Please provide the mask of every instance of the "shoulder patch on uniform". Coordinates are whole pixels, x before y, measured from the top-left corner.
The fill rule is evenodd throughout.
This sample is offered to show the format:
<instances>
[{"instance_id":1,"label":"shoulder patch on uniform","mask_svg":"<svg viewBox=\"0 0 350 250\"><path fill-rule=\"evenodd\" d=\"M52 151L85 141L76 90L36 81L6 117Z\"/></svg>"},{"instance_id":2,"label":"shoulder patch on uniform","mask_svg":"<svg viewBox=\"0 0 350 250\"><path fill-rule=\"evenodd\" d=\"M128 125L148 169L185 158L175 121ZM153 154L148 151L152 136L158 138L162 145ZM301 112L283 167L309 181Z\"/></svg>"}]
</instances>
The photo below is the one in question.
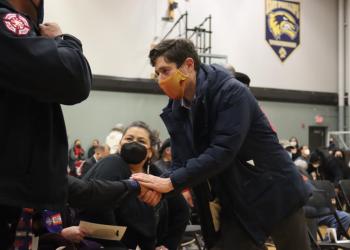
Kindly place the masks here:
<instances>
[{"instance_id":1,"label":"shoulder patch on uniform","mask_svg":"<svg viewBox=\"0 0 350 250\"><path fill-rule=\"evenodd\" d=\"M29 24L27 19L21 15L17 13L9 13L5 15L2 20L5 25L6 28L10 31L18 36L23 36L28 34L31 29L31 27Z\"/></svg>"}]
</instances>

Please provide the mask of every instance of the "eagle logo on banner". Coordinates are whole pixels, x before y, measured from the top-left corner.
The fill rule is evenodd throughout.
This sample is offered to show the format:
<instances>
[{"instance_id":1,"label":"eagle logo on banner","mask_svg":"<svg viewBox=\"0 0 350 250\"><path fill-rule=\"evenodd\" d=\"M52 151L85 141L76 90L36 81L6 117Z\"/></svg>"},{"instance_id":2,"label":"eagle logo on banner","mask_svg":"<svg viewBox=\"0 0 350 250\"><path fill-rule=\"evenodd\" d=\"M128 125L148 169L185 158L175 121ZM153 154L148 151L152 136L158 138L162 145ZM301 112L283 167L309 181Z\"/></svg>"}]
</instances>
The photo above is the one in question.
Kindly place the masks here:
<instances>
[{"instance_id":1,"label":"eagle logo on banner","mask_svg":"<svg viewBox=\"0 0 350 250\"><path fill-rule=\"evenodd\" d=\"M280 0L266 0L266 10L265 14L266 24L266 39L269 44L278 56L282 62L297 48L300 42L300 3L288 1Z\"/></svg>"}]
</instances>

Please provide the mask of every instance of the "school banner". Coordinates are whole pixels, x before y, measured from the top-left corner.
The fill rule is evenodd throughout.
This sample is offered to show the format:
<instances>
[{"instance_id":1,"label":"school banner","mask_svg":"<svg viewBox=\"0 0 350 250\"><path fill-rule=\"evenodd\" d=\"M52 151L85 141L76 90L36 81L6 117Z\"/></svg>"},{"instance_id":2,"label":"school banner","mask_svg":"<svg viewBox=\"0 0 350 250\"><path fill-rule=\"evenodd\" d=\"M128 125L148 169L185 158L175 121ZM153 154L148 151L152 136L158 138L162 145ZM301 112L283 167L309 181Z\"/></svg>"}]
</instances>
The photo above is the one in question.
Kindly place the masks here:
<instances>
[{"instance_id":1,"label":"school banner","mask_svg":"<svg viewBox=\"0 0 350 250\"><path fill-rule=\"evenodd\" d=\"M283 63L289 56L298 46L300 42L300 3L296 2L280 0L265 0L266 5L265 8L266 30L266 40Z\"/></svg>"}]
</instances>

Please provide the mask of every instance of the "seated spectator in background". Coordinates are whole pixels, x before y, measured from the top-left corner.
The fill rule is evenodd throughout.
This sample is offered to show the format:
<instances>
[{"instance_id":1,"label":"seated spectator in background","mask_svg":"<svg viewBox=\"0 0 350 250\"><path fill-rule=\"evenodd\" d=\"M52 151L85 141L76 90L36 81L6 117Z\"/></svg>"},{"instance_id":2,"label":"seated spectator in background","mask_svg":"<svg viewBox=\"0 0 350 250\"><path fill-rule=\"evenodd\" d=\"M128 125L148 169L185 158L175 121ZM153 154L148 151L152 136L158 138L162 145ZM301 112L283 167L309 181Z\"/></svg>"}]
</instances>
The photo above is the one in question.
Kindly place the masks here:
<instances>
[{"instance_id":1,"label":"seated spectator in background","mask_svg":"<svg viewBox=\"0 0 350 250\"><path fill-rule=\"evenodd\" d=\"M303 145L300 149L300 155L294 162L297 167L306 170L308 169L309 160L310 156L310 150L308 146L307 145Z\"/></svg>"},{"instance_id":2,"label":"seated spectator in background","mask_svg":"<svg viewBox=\"0 0 350 250\"><path fill-rule=\"evenodd\" d=\"M300 152L299 147L299 143L297 138L293 136L289 140L290 146L293 147L291 151L292 153L292 160L294 161L301 155Z\"/></svg>"},{"instance_id":3,"label":"seated spectator in background","mask_svg":"<svg viewBox=\"0 0 350 250\"><path fill-rule=\"evenodd\" d=\"M162 144L159 151L159 160L155 161L154 164L156 166L164 172L166 172L171 168L172 158L171 149L170 138L167 138Z\"/></svg>"},{"instance_id":4,"label":"seated spectator in background","mask_svg":"<svg viewBox=\"0 0 350 250\"><path fill-rule=\"evenodd\" d=\"M340 228L341 228L336 219L334 215L327 215L319 218L310 220L308 224L313 235L316 235L316 231L318 226L326 226L329 228L336 228L338 236L339 238L339 235L340 237L342 232ZM350 214L344 211L338 210L336 208L336 213L340 221L340 222L346 231L350 233L349 228L350 230ZM314 178L305 171L306 170L300 169L299 168L299 172L303 177L304 181L309 184L312 188L313 191L317 189L310 181ZM309 209L308 205L306 205L304 209ZM316 221L316 226L315 224Z\"/></svg>"},{"instance_id":5,"label":"seated spectator in background","mask_svg":"<svg viewBox=\"0 0 350 250\"><path fill-rule=\"evenodd\" d=\"M100 145L99 141L98 139L94 139L92 142L92 144L88 150L87 157L87 158L91 158L94 154L95 152L95 148Z\"/></svg>"},{"instance_id":6,"label":"seated spectator in background","mask_svg":"<svg viewBox=\"0 0 350 250\"><path fill-rule=\"evenodd\" d=\"M311 154L309 160L307 171L311 176L313 180L324 180L325 178L325 171L326 165L327 163L326 158L323 153L320 150L316 149Z\"/></svg>"},{"instance_id":7,"label":"seated spectator in background","mask_svg":"<svg viewBox=\"0 0 350 250\"><path fill-rule=\"evenodd\" d=\"M95 152L94 155L82 163L81 167L78 169L81 170L77 172L77 175L82 177L83 176L100 160L103 158L108 157L106 156L110 155L110 149L108 145L106 144L104 145L100 145L95 148Z\"/></svg>"},{"instance_id":8,"label":"seated spectator in background","mask_svg":"<svg viewBox=\"0 0 350 250\"><path fill-rule=\"evenodd\" d=\"M333 154L329 156L328 161L326 168L326 174L325 178L337 185L339 181L343 179L349 179L350 175L350 170L348 166L346 166L345 159L345 155L343 151L339 149L334 149Z\"/></svg>"},{"instance_id":9,"label":"seated spectator in background","mask_svg":"<svg viewBox=\"0 0 350 250\"><path fill-rule=\"evenodd\" d=\"M334 138L332 137L329 138L329 143L328 150L331 151L335 150L337 147L334 141Z\"/></svg>"},{"instance_id":10,"label":"seated spectator in background","mask_svg":"<svg viewBox=\"0 0 350 250\"><path fill-rule=\"evenodd\" d=\"M127 230L121 242L98 241L106 247L114 246L123 243L128 249L135 249L137 245L143 250L154 250L156 246L164 246L170 250L176 250L180 242L189 218L189 208L181 195L176 195L163 200L156 208L151 207L136 197L129 197L116 210L106 209L88 209L81 212L81 218L88 221L99 223L114 225L127 226ZM134 122L126 128L120 141L119 154L110 155L99 162L85 175L84 179L102 179L114 181L122 180L130 178L133 173L149 173L158 176L162 174L161 170L150 163L153 155L153 146L157 143L157 139L153 134L148 125L142 122ZM147 191L156 197L160 194L153 191Z\"/></svg>"},{"instance_id":11,"label":"seated spectator in background","mask_svg":"<svg viewBox=\"0 0 350 250\"><path fill-rule=\"evenodd\" d=\"M84 160L85 151L82 147L81 145L81 141L78 139L76 139L73 144L72 148L70 149L68 153L69 157L69 174L73 176L77 176L76 169L77 166L80 167L82 163L82 160Z\"/></svg>"},{"instance_id":12,"label":"seated spectator in background","mask_svg":"<svg viewBox=\"0 0 350 250\"><path fill-rule=\"evenodd\" d=\"M106 143L110 148L110 153L113 154L117 153L119 144L121 139L124 128L123 124L119 123L115 125L115 126L111 131L106 138Z\"/></svg>"}]
</instances>

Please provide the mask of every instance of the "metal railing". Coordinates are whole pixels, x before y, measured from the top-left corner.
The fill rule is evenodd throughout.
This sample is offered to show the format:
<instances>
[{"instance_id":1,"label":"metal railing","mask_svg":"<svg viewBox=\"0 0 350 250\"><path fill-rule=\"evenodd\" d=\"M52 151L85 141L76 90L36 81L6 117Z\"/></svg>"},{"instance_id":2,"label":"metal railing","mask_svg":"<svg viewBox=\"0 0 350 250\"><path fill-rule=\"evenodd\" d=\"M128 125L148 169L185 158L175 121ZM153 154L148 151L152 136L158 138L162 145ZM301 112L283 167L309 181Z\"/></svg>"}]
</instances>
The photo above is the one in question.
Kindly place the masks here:
<instances>
[{"instance_id":1,"label":"metal railing","mask_svg":"<svg viewBox=\"0 0 350 250\"><path fill-rule=\"evenodd\" d=\"M184 21L184 32L180 28L179 32L178 37L183 37L182 35L184 34L184 38L192 40L199 54L200 58L203 63L211 63L213 58L226 60L224 61L227 62L227 56L223 55L212 54L212 19L211 14L207 17L198 25L192 28L189 28L188 21L188 12L186 12L180 16L166 34L161 40L167 39L173 32L176 27L181 25Z\"/></svg>"}]
</instances>

